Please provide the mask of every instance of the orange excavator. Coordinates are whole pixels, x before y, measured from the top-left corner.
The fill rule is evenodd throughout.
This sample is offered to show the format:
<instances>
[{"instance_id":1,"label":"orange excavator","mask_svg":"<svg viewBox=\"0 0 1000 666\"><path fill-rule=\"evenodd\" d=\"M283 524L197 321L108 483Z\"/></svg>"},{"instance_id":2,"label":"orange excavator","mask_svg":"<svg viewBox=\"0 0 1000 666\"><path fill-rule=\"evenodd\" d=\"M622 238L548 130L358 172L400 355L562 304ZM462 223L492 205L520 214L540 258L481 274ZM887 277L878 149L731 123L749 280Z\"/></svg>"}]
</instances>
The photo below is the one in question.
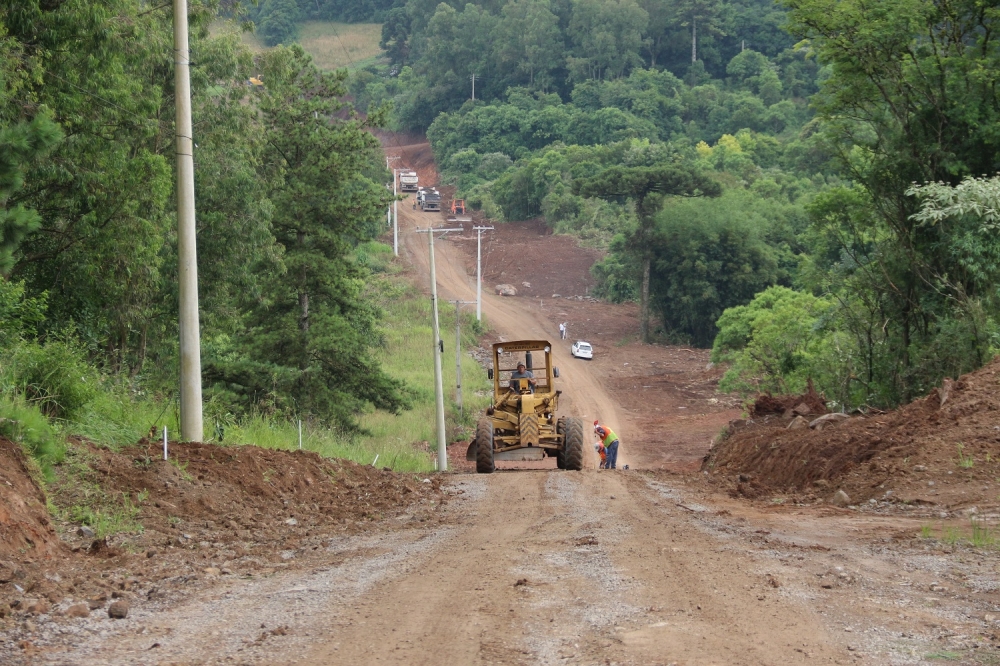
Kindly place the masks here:
<instances>
[{"instance_id":1,"label":"orange excavator","mask_svg":"<svg viewBox=\"0 0 1000 666\"><path fill-rule=\"evenodd\" d=\"M450 211L452 215L465 215L466 210L465 207L465 203L464 199L453 199Z\"/></svg>"}]
</instances>

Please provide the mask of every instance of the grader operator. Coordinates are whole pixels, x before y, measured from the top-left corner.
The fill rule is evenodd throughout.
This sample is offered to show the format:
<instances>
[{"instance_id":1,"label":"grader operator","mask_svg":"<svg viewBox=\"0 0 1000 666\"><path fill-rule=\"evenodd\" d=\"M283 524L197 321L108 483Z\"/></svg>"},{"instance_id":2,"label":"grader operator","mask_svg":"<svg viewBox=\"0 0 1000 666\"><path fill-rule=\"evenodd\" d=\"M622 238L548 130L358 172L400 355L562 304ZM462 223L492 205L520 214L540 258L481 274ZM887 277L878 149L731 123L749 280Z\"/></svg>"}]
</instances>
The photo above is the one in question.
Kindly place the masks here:
<instances>
[{"instance_id":1,"label":"grader operator","mask_svg":"<svg viewBox=\"0 0 1000 666\"><path fill-rule=\"evenodd\" d=\"M547 456L556 458L559 469L581 470L583 466L583 447L584 433L582 419L556 415L560 390L555 390L553 380L559 376L558 368L551 366L551 344L543 339L497 343L493 345L493 363L487 374L494 383L493 401L477 424L476 435L467 452L467 459L476 461L477 473L492 473L498 460L540 460Z\"/></svg>"}]
</instances>

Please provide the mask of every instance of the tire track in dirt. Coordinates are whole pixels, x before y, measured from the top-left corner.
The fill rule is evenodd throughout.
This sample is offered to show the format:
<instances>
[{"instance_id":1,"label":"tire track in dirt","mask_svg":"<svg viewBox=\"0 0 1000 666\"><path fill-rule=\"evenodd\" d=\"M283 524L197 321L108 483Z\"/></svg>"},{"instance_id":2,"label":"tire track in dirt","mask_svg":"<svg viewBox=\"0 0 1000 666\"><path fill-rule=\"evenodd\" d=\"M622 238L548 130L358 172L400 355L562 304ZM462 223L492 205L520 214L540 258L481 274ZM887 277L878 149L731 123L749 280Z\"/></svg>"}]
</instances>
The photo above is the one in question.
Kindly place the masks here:
<instances>
[{"instance_id":1,"label":"tire track in dirt","mask_svg":"<svg viewBox=\"0 0 1000 666\"><path fill-rule=\"evenodd\" d=\"M832 664L849 657L828 634L819 615L804 602L769 588L753 557L733 552L716 538L691 527L685 514L636 475L586 471L581 473L521 470L485 476L455 476L457 487L485 486L485 494L452 505L462 524L405 576L385 580L364 596L330 606L328 635L304 658L304 664L357 663L404 664L512 664L611 663L760 664L796 663L808 654L811 663Z\"/></svg>"}]
</instances>

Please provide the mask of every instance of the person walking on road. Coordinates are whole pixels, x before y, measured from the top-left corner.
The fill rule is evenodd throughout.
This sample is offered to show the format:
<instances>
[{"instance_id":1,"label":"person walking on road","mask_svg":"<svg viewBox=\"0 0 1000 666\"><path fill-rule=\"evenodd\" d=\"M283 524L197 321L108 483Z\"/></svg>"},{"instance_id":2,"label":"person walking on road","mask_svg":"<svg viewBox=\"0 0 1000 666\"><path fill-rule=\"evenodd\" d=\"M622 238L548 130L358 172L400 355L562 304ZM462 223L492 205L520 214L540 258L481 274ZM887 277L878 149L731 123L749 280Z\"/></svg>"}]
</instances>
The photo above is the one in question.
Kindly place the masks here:
<instances>
[{"instance_id":1,"label":"person walking on road","mask_svg":"<svg viewBox=\"0 0 1000 666\"><path fill-rule=\"evenodd\" d=\"M601 441L606 451L606 458L605 469L616 469L618 448L619 448L619 439L616 433L608 427L600 425L595 419L594 426L595 431L601 439Z\"/></svg>"},{"instance_id":2,"label":"person walking on road","mask_svg":"<svg viewBox=\"0 0 1000 666\"><path fill-rule=\"evenodd\" d=\"M566 339L567 337L567 324L568 323L564 322L559 325L559 328L561 339Z\"/></svg>"}]
</instances>

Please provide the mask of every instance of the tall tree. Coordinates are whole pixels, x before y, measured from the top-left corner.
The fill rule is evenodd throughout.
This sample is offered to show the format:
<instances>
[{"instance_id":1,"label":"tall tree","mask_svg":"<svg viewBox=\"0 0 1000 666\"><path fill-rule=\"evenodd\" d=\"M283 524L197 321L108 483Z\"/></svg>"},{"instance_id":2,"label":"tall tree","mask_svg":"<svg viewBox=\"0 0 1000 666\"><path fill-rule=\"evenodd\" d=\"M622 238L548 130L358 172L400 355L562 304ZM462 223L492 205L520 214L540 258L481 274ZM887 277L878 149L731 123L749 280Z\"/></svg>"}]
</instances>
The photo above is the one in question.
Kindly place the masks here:
<instances>
[{"instance_id":1,"label":"tall tree","mask_svg":"<svg viewBox=\"0 0 1000 666\"><path fill-rule=\"evenodd\" d=\"M893 333L890 346L898 362L904 400L934 380L936 371L924 373L918 360L959 306L965 310L984 294L980 284L962 277L965 272L950 248L946 225L931 225L914 218L919 202L905 194L911 183L941 181L955 185L963 176L995 173L1000 167L1000 40L1000 18L992 4L969 0L930 2L923 0L892 0L871 4L857 0L789 0L791 29L797 37L809 39L810 48L832 73L813 102L823 118L828 138L850 178L864 187L875 216L863 216L853 222L845 247L880 239L872 258L878 268L873 274L894 296L886 301L885 326Z\"/></svg>"},{"instance_id":2,"label":"tall tree","mask_svg":"<svg viewBox=\"0 0 1000 666\"><path fill-rule=\"evenodd\" d=\"M561 66L564 47L558 25L558 17L549 10L549 0L515 0L503 7L502 18L497 25L497 54L501 62L509 67L513 67L528 75L528 87L546 90L553 82L551 72Z\"/></svg>"},{"instance_id":3,"label":"tall tree","mask_svg":"<svg viewBox=\"0 0 1000 666\"><path fill-rule=\"evenodd\" d=\"M112 366L121 367L128 359L142 322L149 320L162 300L159 290L160 271L171 224L167 209L173 174L165 155L171 145L168 109L171 57L169 24L163 11L144 12L135 0L52 3L29 0L0 3L0 18L10 38L23 45L18 68L33 74L19 83L19 104L6 104L0 111L4 122L16 121L25 108L47 108L65 133L65 139L53 148L48 160L34 162L24 176L29 185L13 195L8 203L38 210L41 225L26 238L15 258L11 277L25 281L29 293L50 292L47 326L57 328L72 321L91 345L103 347ZM194 24L196 32L200 17L196 11Z\"/></svg>"},{"instance_id":4,"label":"tall tree","mask_svg":"<svg viewBox=\"0 0 1000 666\"><path fill-rule=\"evenodd\" d=\"M642 37L649 19L647 12L639 6L635 0L572 0L572 14L568 29L573 45L573 55L567 60L571 70L575 70L577 78L617 78L623 76L630 67L641 64L640 50L642 46Z\"/></svg>"},{"instance_id":5,"label":"tall tree","mask_svg":"<svg viewBox=\"0 0 1000 666\"><path fill-rule=\"evenodd\" d=\"M404 7L397 7L392 9L387 13L381 29L380 47L385 50L391 62L397 65L406 64L410 51L409 43L411 22L410 15Z\"/></svg>"},{"instance_id":6,"label":"tall tree","mask_svg":"<svg viewBox=\"0 0 1000 666\"><path fill-rule=\"evenodd\" d=\"M320 73L299 46L271 51L264 58L264 75L268 87L261 101L267 147L264 159L274 173L274 185L270 197L274 205L273 229L276 239L284 248L284 273L274 275L266 289L266 297L252 319L255 344L288 382L286 389L297 405L297 411L333 421L346 429L356 428L355 414L368 405L395 411L407 406L402 384L384 374L370 351L380 341L376 311L362 299L364 272L348 258L354 245L377 235L383 211L391 198L380 181L385 172L371 169L378 164L378 143L356 120L336 117L343 107L339 100L345 93L343 74ZM258 386L267 384L267 375L258 379Z\"/></svg>"},{"instance_id":7,"label":"tall tree","mask_svg":"<svg viewBox=\"0 0 1000 666\"><path fill-rule=\"evenodd\" d=\"M722 34L720 17L723 7L721 0L680 0L676 7L677 14L683 25L689 26L691 31L691 63L698 62L698 37L700 28L702 34Z\"/></svg>"},{"instance_id":8,"label":"tall tree","mask_svg":"<svg viewBox=\"0 0 1000 666\"><path fill-rule=\"evenodd\" d=\"M630 250L641 258L642 269L640 334L643 342L649 342L649 294L651 254L650 249L650 235L656 213L661 209L665 196L717 196L721 194L721 187L718 182L695 170L676 165L660 165L649 167L611 167L590 178L574 180L573 193L587 197L628 197L635 201L639 225L629 241Z\"/></svg>"},{"instance_id":9,"label":"tall tree","mask_svg":"<svg viewBox=\"0 0 1000 666\"><path fill-rule=\"evenodd\" d=\"M5 205L9 198L23 187L25 171L30 163L43 155L59 141L62 135L60 128L46 115L40 114L29 122L21 122L14 126L0 129L0 276L8 274L14 265L14 254L25 237L41 227L41 219L37 212L21 203L9 208Z\"/></svg>"}]
</instances>

